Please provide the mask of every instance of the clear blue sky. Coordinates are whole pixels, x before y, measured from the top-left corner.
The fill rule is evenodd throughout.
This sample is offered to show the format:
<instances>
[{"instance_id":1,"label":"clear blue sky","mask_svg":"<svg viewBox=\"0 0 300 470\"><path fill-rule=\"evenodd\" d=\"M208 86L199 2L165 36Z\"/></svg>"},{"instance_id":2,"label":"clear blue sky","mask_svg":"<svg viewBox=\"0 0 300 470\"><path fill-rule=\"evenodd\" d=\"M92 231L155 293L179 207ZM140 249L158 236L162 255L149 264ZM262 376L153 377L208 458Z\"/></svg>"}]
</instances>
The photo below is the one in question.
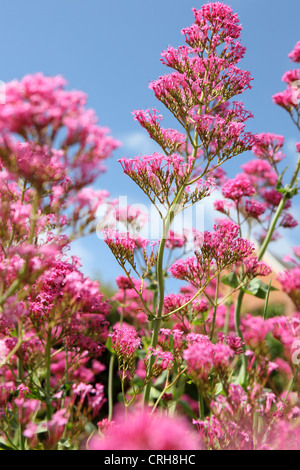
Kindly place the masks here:
<instances>
[{"instance_id":1,"label":"clear blue sky","mask_svg":"<svg viewBox=\"0 0 300 470\"><path fill-rule=\"evenodd\" d=\"M108 189L113 197L128 195L130 204L136 202L140 193L129 178L122 174L117 158L151 152L154 148L144 132L132 118L131 110L157 106L167 120L167 114L148 88L148 83L167 71L160 61L160 53L170 44L176 47L184 42L180 30L193 23L192 7L199 8L207 1L173 0L126 0L53 0L46 2L39 0L0 0L0 80L7 81L30 73L41 72L48 75L62 74L68 81L70 89L80 89L89 95L88 105L96 110L100 124L109 127L113 136L123 141L123 145L108 163L108 171L96 185ZM271 132L285 135L287 143L286 151L291 162L296 155L291 151L294 142L300 140L286 113L272 103L272 94L285 88L280 78L291 65L287 55L300 38L300 0L232 0L227 2L239 16L243 27L242 42L248 49L242 65L245 69L250 70L254 78L253 89L244 96L245 105L255 116L248 128L255 132ZM120 271L108 249L94 235L77 245L76 249L86 257L84 265L85 271L93 275L97 273L111 280ZM246 157L239 157L225 168L230 172L236 171Z\"/></svg>"}]
</instances>

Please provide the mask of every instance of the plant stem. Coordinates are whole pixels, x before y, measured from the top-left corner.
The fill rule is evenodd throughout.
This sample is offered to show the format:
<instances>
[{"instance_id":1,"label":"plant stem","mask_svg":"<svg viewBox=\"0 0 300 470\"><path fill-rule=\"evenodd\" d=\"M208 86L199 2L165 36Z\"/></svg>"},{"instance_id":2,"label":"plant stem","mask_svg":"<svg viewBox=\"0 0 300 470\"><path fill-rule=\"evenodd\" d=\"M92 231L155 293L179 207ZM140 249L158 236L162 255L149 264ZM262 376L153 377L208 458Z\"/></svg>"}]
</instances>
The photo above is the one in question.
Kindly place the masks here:
<instances>
[{"instance_id":1,"label":"plant stem","mask_svg":"<svg viewBox=\"0 0 300 470\"><path fill-rule=\"evenodd\" d=\"M113 416L113 378L114 364L115 356L112 352L110 359L109 367L108 384L108 421L111 421Z\"/></svg>"},{"instance_id":2,"label":"plant stem","mask_svg":"<svg viewBox=\"0 0 300 470\"><path fill-rule=\"evenodd\" d=\"M115 355L116 354L112 353L110 359L109 365L108 384L108 421L111 421L113 416L113 378L114 378L113 374L114 370ZM122 308L119 325L121 329L121 327L123 322L125 312L126 294L126 290L124 290L123 303Z\"/></svg>"},{"instance_id":3,"label":"plant stem","mask_svg":"<svg viewBox=\"0 0 300 470\"><path fill-rule=\"evenodd\" d=\"M200 389L198 387L198 402L199 414L199 418L200 420L204 420L205 416L204 415L204 401L203 396Z\"/></svg>"},{"instance_id":4,"label":"plant stem","mask_svg":"<svg viewBox=\"0 0 300 470\"><path fill-rule=\"evenodd\" d=\"M161 322L161 318L156 318L153 322L153 331L151 339L151 347L155 349L157 345L158 334L159 332ZM147 406L150 397L150 393L152 385L152 381L150 380L146 386L143 398L143 406ZM155 358L152 354L149 360L149 372L148 372L151 376L151 372L154 362Z\"/></svg>"},{"instance_id":5,"label":"plant stem","mask_svg":"<svg viewBox=\"0 0 300 470\"><path fill-rule=\"evenodd\" d=\"M175 215L175 211L177 206L180 201L184 189L184 185L183 185L176 196L169 210L165 219L163 219L163 228L162 239L161 237L158 253L156 269L157 276L158 292L158 304L156 316L153 320L153 331L151 339L151 347L156 349L158 336L162 318L163 307L164 301L164 282L163 261L166 239L171 225ZM152 385L152 381L148 381L150 382L146 385L143 400L143 406L147 405L149 400ZM151 376L151 372L155 359L154 355L151 355L149 362L148 371L148 376Z\"/></svg>"},{"instance_id":6,"label":"plant stem","mask_svg":"<svg viewBox=\"0 0 300 470\"><path fill-rule=\"evenodd\" d=\"M214 333L215 323L217 310L218 302L219 291L220 281L220 276L218 273L217 279L215 295L214 307L213 312L213 316L211 329L210 340L212 341Z\"/></svg>"},{"instance_id":7,"label":"plant stem","mask_svg":"<svg viewBox=\"0 0 300 470\"><path fill-rule=\"evenodd\" d=\"M244 295L244 291L240 290L237 300L235 308L235 328L238 335L244 343L244 339L243 334L241 330L241 311L242 303ZM241 368L242 379L241 381L243 385L244 385L246 381L247 367L247 358L245 355L245 347L243 344L243 354L241 355L242 361L242 370Z\"/></svg>"},{"instance_id":8,"label":"plant stem","mask_svg":"<svg viewBox=\"0 0 300 470\"><path fill-rule=\"evenodd\" d=\"M25 450L25 438L23 434L24 429L23 422L23 410L21 405L21 408L20 413L21 413L19 425L19 438L20 450ZM22 384L24 380L24 370L22 360L22 358L18 356L17 363L18 377L18 381ZM16 327L18 339L18 343L22 343L23 330L22 319L20 319L20 320Z\"/></svg>"},{"instance_id":9,"label":"plant stem","mask_svg":"<svg viewBox=\"0 0 300 470\"><path fill-rule=\"evenodd\" d=\"M182 195L185 189L190 183L189 178L193 171L194 163L192 163L190 172L186 177L167 213L166 218L163 218L163 232L159 247L156 270L157 274L159 300L156 317L153 321L153 331L151 341L151 347L156 348L158 335L160 327L162 316L164 297L164 284L163 263L163 259L165 247L165 243L170 227L175 216L175 212L179 203L180 203ZM197 155L199 134L196 128L195 130L193 144L193 148L192 157L195 161ZM152 383L151 380L146 386L143 399L143 406L147 405L149 400ZM205 96L205 90L203 87L199 101L200 103L198 109L198 114L200 116ZM150 376L152 367L155 359L153 355L149 359L148 375ZM208 70L206 68L204 82L206 81Z\"/></svg>"},{"instance_id":10,"label":"plant stem","mask_svg":"<svg viewBox=\"0 0 300 470\"><path fill-rule=\"evenodd\" d=\"M46 356L46 402L47 416L47 420L50 421L52 417L51 393L50 381L51 371L50 369L51 365L51 346L52 332L51 328L50 328L47 333L47 338L45 354Z\"/></svg>"},{"instance_id":11,"label":"plant stem","mask_svg":"<svg viewBox=\"0 0 300 470\"><path fill-rule=\"evenodd\" d=\"M296 381L297 377L299 373L299 369L296 369L296 371L293 376L289 385L289 387L286 395L283 402L284 404L286 403L289 396L291 392Z\"/></svg>"},{"instance_id":12,"label":"plant stem","mask_svg":"<svg viewBox=\"0 0 300 470\"><path fill-rule=\"evenodd\" d=\"M282 198L275 213L270 226L267 234L261 247L258 255L258 259L261 260L263 257L265 253L270 242L276 227L277 223L282 212L286 204L287 200L287 195L285 194Z\"/></svg>"}]
</instances>

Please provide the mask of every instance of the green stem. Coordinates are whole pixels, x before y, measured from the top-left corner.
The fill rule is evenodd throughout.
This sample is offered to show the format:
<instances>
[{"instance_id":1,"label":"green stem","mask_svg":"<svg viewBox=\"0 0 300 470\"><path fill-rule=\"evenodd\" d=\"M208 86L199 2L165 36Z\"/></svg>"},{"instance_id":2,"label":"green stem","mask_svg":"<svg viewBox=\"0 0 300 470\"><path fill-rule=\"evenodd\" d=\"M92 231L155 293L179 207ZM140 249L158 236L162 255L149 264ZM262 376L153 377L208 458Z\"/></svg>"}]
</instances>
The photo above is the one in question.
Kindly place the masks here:
<instances>
[{"instance_id":1,"label":"green stem","mask_svg":"<svg viewBox=\"0 0 300 470\"><path fill-rule=\"evenodd\" d=\"M51 327L47 333L47 338L45 354L46 356L46 389L45 387L46 395L46 402L47 416L47 420L50 421L52 417L51 393L50 380L51 372L50 367L51 369L51 346L52 332Z\"/></svg>"},{"instance_id":2,"label":"green stem","mask_svg":"<svg viewBox=\"0 0 300 470\"><path fill-rule=\"evenodd\" d=\"M290 382L288 390L283 402L284 404L286 403L289 396L293 388L296 381L297 377L299 373L299 369L296 369L296 371L293 376L291 382Z\"/></svg>"},{"instance_id":3,"label":"green stem","mask_svg":"<svg viewBox=\"0 0 300 470\"><path fill-rule=\"evenodd\" d=\"M175 385L178 380L184 373L187 369L187 367L185 367L182 371L177 374L174 380L170 383L168 382L169 378L169 371L167 377L165 386L162 391L160 395L157 400L152 409L151 414L153 414L159 403L164 394L169 389Z\"/></svg>"},{"instance_id":4,"label":"green stem","mask_svg":"<svg viewBox=\"0 0 300 470\"><path fill-rule=\"evenodd\" d=\"M108 421L111 421L113 416L113 378L114 364L115 356L112 352L110 359L109 367L108 384Z\"/></svg>"},{"instance_id":5,"label":"green stem","mask_svg":"<svg viewBox=\"0 0 300 470\"><path fill-rule=\"evenodd\" d=\"M161 319L162 318L156 318L153 322L153 331L151 339L151 347L155 349L157 345L158 334L160 329ZM143 406L147 406L150 397L150 393L152 385L152 381L150 380L147 384L145 388L145 390L143 398ZM151 372L154 362L155 358L152 354L149 361L148 373L151 377Z\"/></svg>"},{"instance_id":6,"label":"green stem","mask_svg":"<svg viewBox=\"0 0 300 470\"><path fill-rule=\"evenodd\" d=\"M109 367L108 382L108 421L111 421L113 416L113 381L114 375L113 377L114 369L115 355L116 354L112 353L110 359ZM124 290L123 304L121 313L119 325L121 329L121 327L123 322L125 312L126 294L126 290Z\"/></svg>"},{"instance_id":7,"label":"green stem","mask_svg":"<svg viewBox=\"0 0 300 470\"><path fill-rule=\"evenodd\" d=\"M267 234L261 247L258 255L258 259L261 260L263 257L271 240L271 239L276 228L277 223L282 212L286 204L287 200L287 195L285 194L282 198L275 213L270 226Z\"/></svg>"},{"instance_id":8,"label":"green stem","mask_svg":"<svg viewBox=\"0 0 300 470\"><path fill-rule=\"evenodd\" d=\"M244 291L240 290L237 300L235 310L235 328L238 335L244 343L244 338L241 329L241 310L244 293ZM247 367L247 358L245 355L245 346L243 346L243 353L241 356L242 361L241 376L241 381L243 385L244 385L246 381Z\"/></svg>"},{"instance_id":9,"label":"green stem","mask_svg":"<svg viewBox=\"0 0 300 470\"><path fill-rule=\"evenodd\" d=\"M200 420L204 420L205 416L204 411L204 401L203 396L200 389L198 387L198 402L199 414L199 418Z\"/></svg>"},{"instance_id":10,"label":"green stem","mask_svg":"<svg viewBox=\"0 0 300 470\"><path fill-rule=\"evenodd\" d=\"M178 204L181 198L184 189L184 185L183 185L176 196L171 206L165 219L163 219L163 228L162 239L161 237L158 253L156 269L157 276L158 292L158 304L156 316L153 320L153 331L151 339L151 347L156 349L158 336L160 328L162 317L164 298L164 292L165 284L163 268L163 260L165 248L166 239L171 225L175 215L175 211ZM148 381L150 382L146 385L143 400L143 406L147 405L149 400L152 385L152 381ZM150 378L152 369L155 359L154 355L151 355L149 362L147 374Z\"/></svg>"},{"instance_id":11,"label":"green stem","mask_svg":"<svg viewBox=\"0 0 300 470\"><path fill-rule=\"evenodd\" d=\"M158 288L158 302L157 313L153 321L153 331L151 341L151 347L155 349L157 345L157 340L162 318L164 298L164 282L163 262L166 240L170 227L175 216L175 212L179 203L180 203L182 195L185 189L189 176L189 174L177 194L166 216L163 220L163 231L159 246L156 269ZM149 400L152 383L150 380L145 389L143 400L143 406L147 405ZM193 157L196 157L197 153L198 137L198 132L195 130ZM155 358L152 354L149 361L148 372L147 376L151 376L151 372Z\"/></svg>"},{"instance_id":12,"label":"green stem","mask_svg":"<svg viewBox=\"0 0 300 470\"><path fill-rule=\"evenodd\" d=\"M186 186L190 184L188 180L193 170L194 164L193 162L190 172L186 177L167 213L166 218L163 218L163 232L159 247L156 268L158 287L158 295L159 295L157 311L156 315L153 321L153 331L151 341L151 347L155 349L157 345L157 340L162 318L164 298L164 282L163 261L166 239L171 225L174 218L177 207L180 202ZM145 388L143 400L143 406L147 405L149 400L152 385L152 381L149 381ZM194 137L192 157L194 158L194 163L197 155L199 134L197 130L195 130ZM203 89L200 98L200 103L198 109L198 115L201 114L202 107L205 96L205 89ZM147 376L151 377L151 372L155 358L151 355L149 363ZM206 68L205 75L205 82L208 71Z\"/></svg>"},{"instance_id":13,"label":"green stem","mask_svg":"<svg viewBox=\"0 0 300 470\"><path fill-rule=\"evenodd\" d=\"M23 434L24 428L24 426L22 422L23 420L23 410L22 408L20 412L21 414L19 426L19 436L20 450L25 450L25 438ZM17 361L18 375L19 382L22 383L24 380L24 370L23 366L22 359L19 357ZM21 339L22 337L22 330L21 332L22 327L20 324L18 327L18 335Z\"/></svg>"},{"instance_id":14,"label":"green stem","mask_svg":"<svg viewBox=\"0 0 300 470\"><path fill-rule=\"evenodd\" d=\"M217 310L219 293L220 280L220 276L218 273L217 279L216 288L214 305L213 312L213 316L211 329L210 340L212 341L214 333L215 323Z\"/></svg>"}]
</instances>

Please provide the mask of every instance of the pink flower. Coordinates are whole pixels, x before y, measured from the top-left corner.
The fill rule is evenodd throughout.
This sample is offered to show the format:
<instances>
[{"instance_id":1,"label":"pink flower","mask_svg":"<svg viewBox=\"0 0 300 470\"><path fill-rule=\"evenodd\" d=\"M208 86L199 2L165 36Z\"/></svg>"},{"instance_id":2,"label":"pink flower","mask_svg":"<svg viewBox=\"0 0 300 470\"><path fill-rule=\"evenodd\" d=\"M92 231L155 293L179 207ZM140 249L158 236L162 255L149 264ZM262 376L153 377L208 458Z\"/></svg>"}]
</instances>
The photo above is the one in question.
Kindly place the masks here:
<instances>
[{"instance_id":1,"label":"pink flower","mask_svg":"<svg viewBox=\"0 0 300 470\"><path fill-rule=\"evenodd\" d=\"M166 240L166 242L165 246L170 249L181 248L186 244L187 240L187 234L185 233L181 234L177 234L173 231L171 229Z\"/></svg>"},{"instance_id":2,"label":"pink flower","mask_svg":"<svg viewBox=\"0 0 300 470\"><path fill-rule=\"evenodd\" d=\"M215 225L213 231L204 233L196 232L194 234L196 248L194 257L182 259L176 262L170 267L170 271L173 277L190 282L195 286L199 287L207 277L208 267L211 271L216 270L223 270L230 266L234 265L247 258L253 253L254 247L250 241L238 237L239 231L239 226L229 221L225 221Z\"/></svg>"},{"instance_id":3,"label":"pink flower","mask_svg":"<svg viewBox=\"0 0 300 470\"><path fill-rule=\"evenodd\" d=\"M3 360L4 362L7 355L8 355L9 351L6 344L5 340L1 339L0 340L0 364Z\"/></svg>"},{"instance_id":4,"label":"pink flower","mask_svg":"<svg viewBox=\"0 0 300 470\"><path fill-rule=\"evenodd\" d=\"M252 350L255 350L263 345L266 337L269 332L272 331L272 325L270 320L265 320L261 317L255 317L249 314L247 314L242 320L242 329L245 342Z\"/></svg>"},{"instance_id":5,"label":"pink flower","mask_svg":"<svg viewBox=\"0 0 300 470\"><path fill-rule=\"evenodd\" d=\"M173 354L167 351L163 351L162 349L156 349L149 347L147 351L147 356L146 354L145 362L146 368L148 368L150 359L152 357L154 358L154 362L150 371L151 377L156 377L161 374L164 370L171 369L174 363L174 358Z\"/></svg>"},{"instance_id":6,"label":"pink flower","mask_svg":"<svg viewBox=\"0 0 300 470\"><path fill-rule=\"evenodd\" d=\"M123 359L130 359L135 353L140 346L142 341L138 338L136 330L132 326L128 325L122 325L122 327L115 326L112 333L109 335L112 339L112 344L117 356Z\"/></svg>"},{"instance_id":7,"label":"pink flower","mask_svg":"<svg viewBox=\"0 0 300 470\"><path fill-rule=\"evenodd\" d=\"M243 350L244 344L240 337L235 336L231 334L227 336L223 333L219 333L218 338L219 336L219 341L222 342L230 347L235 354L239 355L243 353Z\"/></svg>"},{"instance_id":8,"label":"pink flower","mask_svg":"<svg viewBox=\"0 0 300 470\"><path fill-rule=\"evenodd\" d=\"M228 216L230 209L231 205L232 204L224 200L217 200L215 201L214 202L214 206L215 210L216 210L224 214L227 214Z\"/></svg>"},{"instance_id":9,"label":"pink flower","mask_svg":"<svg viewBox=\"0 0 300 470\"><path fill-rule=\"evenodd\" d=\"M294 228L298 226L298 221L289 213L285 213L282 218L279 225L285 228Z\"/></svg>"},{"instance_id":10,"label":"pink flower","mask_svg":"<svg viewBox=\"0 0 300 470\"><path fill-rule=\"evenodd\" d=\"M130 279L126 276L123 276L121 275L116 278L116 282L119 289L124 290L132 289L133 287L133 285Z\"/></svg>"},{"instance_id":11,"label":"pink flower","mask_svg":"<svg viewBox=\"0 0 300 470\"><path fill-rule=\"evenodd\" d=\"M293 269L287 270L279 275L279 280L281 284L284 291L285 292L289 295L294 302L298 309L299 307L300 309L300 266L298 267L297 265L297 267Z\"/></svg>"},{"instance_id":12,"label":"pink flower","mask_svg":"<svg viewBox=\"0 0 300 470\"><path fill-rule=\"evenodd\" d=\"M244 260L243 262L245 270L245 274L246 274L251 278L258 276L268 276L272 273L272 269L264 263L263 262L259 262L257 257L252 257Z\"/></svg>"},{"instance_id":13,"label":"pink flower","mask_svg":"<svg viewBox=\"0 0 300 470\"><path fill-rule=\"evenodd\" d=\"M226 181L222 188L222 192L223 196L229 199L234 200L237 204L244 196L252 196L256 191L255 187L251 183L250 179L243 175L237 175L234 179Z\"/></svg>"},{"instance_id":14,"label":"pink flower","mask_svg":"<svg viewBox=\"0 0 300 470\"><path fill-rule=\"evenodd\" d=\"M279 152L274 153L274 151L267 150L266 155L262 153L260 158L255 159L248 162L242 165L242 169L254 183L261 181L263 184L268 183L274 185L277 183L278 177L276 173L273 169L271 164L263 158L269 158L269 156L274 160L278 161ZM256 150L253 146L253 152L260 153L260 151Z\"/></svg>"},{"instance_id":15,"label":"pink flower","mask_svg":"<svg viewBox=\"0 0 300 470\"><path fill-rule=\"evenodd\" d=\"M6 84L6 102L0 111L0 128L2 132L14 133L33 142L41 141L44 146L32 150L29 158L28 143L22 144L17 154L18 169L30 179L35 178L40 182L59 180L65 175L66 167L73 172L74 180L81 185L92 183L97 176L103 171L102 161L111 155L112 151L121 144L107 135L108 129L100 127L97 123L97 118L94 111L85 109L87 97L84 93L77 91L69 91L65 89L67 82L62 76L47 77L40 73L32 75L27 75L20 81L15 80ZM66 136L62 144L63 152L54 150L57 135L62 128ZM75 160L68 154L68 149L74 145L79 145L80 149ZM25 154L21 147L27 148Z\"/></svg>"},{"instance_id":16,"label":"pink flower","mask_svg":"<svg viewBox=\"0 0 300 470\"><path fill-rule=\"evenodd\" d=\"M201 443L199 439L190 428L188 424L183 418L177 417L171 418L165 415L155 414L150 414L136 410L130 414L130 409L126 420L122 413L118 413L114 423L109 427L103 438L95 437L91 439L88 446L89 450L201 450Z\"/></svg>"},{"instance_id":17,"label":"pink flower","mask_svg":"<svg viewBox=\"0 0 300 470\"><path fill-rule=\"evenodd\" d=\"M273 99L274 103L288 110L289 112L292 108L296 108L298 105L300 97L300 93L298 89L292 86L288 86L286 90L282 92L279 92L274 95L273 94Z\"/></svg>"},{"instance_id":18,"label":"pink flower","mask_svg":"<svg viewBox=\"0 0 300 470\"><path fill-rule=\"evenodd\" d=\"M248 217L251 217L257 219L262 215L265 213L266 209L265 205L261 203L258 201L251 199L252 200L247 200L245 204L245 210Z\"/></svg>"},{"instance_id":19,"label":"pink flower","mask_svg":"<svg viewBox=\"0 0 300 470\"><path fill-rule=\"evenodd\" d=\"M273 156L283 147L285 139L282 135L278 135L270 133L261 133L257 135L257 141L252 150L254 154L258 157L269 157L269 155Z\"/></svg>"},{"instance_id":20,"label":"pink flower","mask_svg":"<svg viewBox=\"0 0 300 470\"><path fill-rule=\"evenodd\" d=\"M282 78L282 81L286 82L286 83L291 85L294 82L299 80L300 78L300 69L295 69L285 72Z\"/></svg>"},{"instance_id":21,"label":"pink flower","mask_svg":"<svg viewBox=\"0 0 300 470\"><path fill-rule=\"evenodd\" d=\"M218 371L226 371L230 365L230 361L234 355L234 351L226 344L221 343L213 344L206 336L200 338L200 341L193 342L183 351L183 356L187 364L188 372L198 384L199 380L204 383L207 382L210 372L213 366Z\"/></svg>"},{"instance_id":22,"label":"pink flower","mask_svg":"<svg viewBox=\"0 0 300 470\"><path fill-rule=\"evenodd\" d=\"M295 46L293 50L290 52L288 56L292 61L296 62L300 62L300 41L298 41Z\"/></svg>"},{"instance_id":23,"label":"pink flower","mask_svg":"<svg viewBox=\"0 0 300 470\"><path fill-rule=\"evenodd\" d=\"M134 253L137 247L136 239L129 233L122 233L111 229L104 231L105 238L104 240L118 261L121 265L125 265L126 262L130 262L131 266L135 267Z\"/></svg>"}]
</instances>

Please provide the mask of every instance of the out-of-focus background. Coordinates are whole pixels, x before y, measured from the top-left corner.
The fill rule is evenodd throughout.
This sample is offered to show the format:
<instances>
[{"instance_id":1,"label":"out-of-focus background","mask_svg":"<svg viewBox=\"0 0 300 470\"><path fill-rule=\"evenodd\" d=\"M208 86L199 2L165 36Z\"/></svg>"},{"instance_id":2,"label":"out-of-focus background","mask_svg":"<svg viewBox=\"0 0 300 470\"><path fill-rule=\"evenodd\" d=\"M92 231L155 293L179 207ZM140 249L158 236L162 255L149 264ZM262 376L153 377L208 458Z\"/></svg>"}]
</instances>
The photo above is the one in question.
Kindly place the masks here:
<instances>
[{"instance_id":1,"label":"out-of-focus background","mask_svg":"<svg viewBox=\"0 0 300 470\"><path fill-rule=\"evenodd\" d=\"M49 75L63 75L68 81L70 89L82 90L89 95L88 107L95 109L101 125L109 127L113 136L122 141L122 145L107 164L107 171L96 184L96 188L106 188L114 199L126 195L129 204L146 203L141 192L129 178L123 174L118 158L152 153L156 148L146 132L133 119L132 110L156 107L164 116L164 126L172 126L173 122L148 87L149 83L169 71L160 63L160 53L169 45L176 47L184 42L181 29L193 23L192 7L199 8L207 1L173 0L153 0L149 2L138 0L53 0L49 1L33 0L0 0L0 80L6 82L15 78L20 79L25 75L40 72ZM281 81L283 73L294 66L287 57L300 37L299 21L300 15L300 0L232 0L227 2L239 16L243 27L242 42L247 48L247 53L240 66L251 72L254 79L252 89L243 95L245 105L254 115L254 119L248 122L248 130L255 132L269 132L285 135L287 162L292 168L296 158L295 143L299 141L300 137L286 112L272 103L272 95L286 87ZM93 277L102 278L111 283L121 271L106 245L94 234L75 243L71 250L83 259L83 271ZM292 246L299 244L299 229L284 231L284 237L273 248L277 254L289 253ZM245 154L225 164L224 169L233 175L238 172L241 164L252 157ZM211 204L204 207L204 228L209 228L214 217ZM293 214L300 220L299 202L294 205Z\"/></svg>"}]
</instances>

